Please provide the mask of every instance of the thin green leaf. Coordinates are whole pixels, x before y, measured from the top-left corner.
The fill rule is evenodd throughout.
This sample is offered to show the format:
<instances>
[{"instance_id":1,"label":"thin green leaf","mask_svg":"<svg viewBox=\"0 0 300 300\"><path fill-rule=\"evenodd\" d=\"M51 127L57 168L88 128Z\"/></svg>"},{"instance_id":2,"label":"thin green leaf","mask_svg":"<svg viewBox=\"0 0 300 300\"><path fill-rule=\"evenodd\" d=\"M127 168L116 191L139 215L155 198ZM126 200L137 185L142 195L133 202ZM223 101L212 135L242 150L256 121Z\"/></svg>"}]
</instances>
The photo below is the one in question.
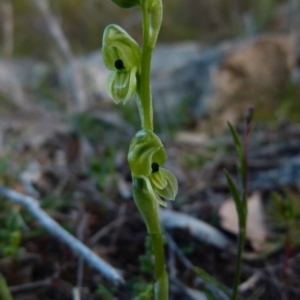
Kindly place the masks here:
<instances>
[{"instance_id":1,"label":"thin green leaf","mask_svg":"<svg viewBox=\"0 0 300 300\"><path fill-rule=\"evenodd\" d=\"M212 291L207 288L205 288L204 291L205 295L207 299L208 300L219 300L219 296L215 295L213 292L214 291Z\"/></svg>"},{"instance_id":2,"label":"thin green leaf","mask_svg":"<svg viewBox=\"0 0 300 300\"><path fill-rule=\"evenodd\" d=\"M230 122L227 122L229 128L235 144L237 146L235 147L242 148L242 145L237 133L235 129Z\"/></svg>"},{"instance_id":3,"label":"thin green leaf","mask_svg":"<svg viewBox=\"0 0 300 300\"><path fill-rule=\"evenodd\" d=\"M242 145L238 135L235 129L231 124L232 123L227 122L229 128L232 136L239 156L240 161L241 165L244 159L244 155Z\"/></svg>"},{"instance_id":4,"label":"thin green leaf","mask_svg":"<svg viewBox=\"0 0 300 300\"><path fill-rule=\"evenodd\" d=\"M246 165L246 161L244 157L243 157L241 158L240 159L240 164L239 169L240 175L243 181L245 180L243 179L247 177L245 177L246 175L247 169Z\"/></svg>"},{"instance_id":5,"label":"thin green leaf","mask_svg":"<svg viewBox=\"0 0 300 300\"><path fill-rule=\"evenodd\" d=\"M253 300L257 299L261 296L265 289L265 287L260 287L259 289L255 291L253 295L247 298L247 300Z\"/></svg>"},{"instance_id":6,"label":"thin green leaf","mask_svg":"<svg viewBox=\"0 0 300 300\"><path fill-rule=\"evenodd\" d=\"M221 283L215 278L210 275L204 270L201 268L197 267L193 267L192 270L193 270L195 274L208 283L212 285L216 288L218 289L218 291L226 295L230 300L230 296L224 287L222 283Z\"/></svg>"},{"instance_id":7,"label":"thin green leaf","mask_svg":"<svg viewBox=\"0 0 300 300\"><path fill-rule=\"evenodd\" d=\"M7 300L13 300L13 298L10 292L5 279L3 275L0 272L0 299Z\"/></svg>"},{"instance_id":8,"label":"thin green leaf","mask_svg":"<svg viewBox=\"0 0 300 300\"><path fill-rule=\"evenodd\" d=\"M135 297L133 300L152 300L153 298L154 293L153 286L150 284L146 286L144 291Z\"/></svg>"},{"instance_id":9,"label":"thin green leaf","mask_svg":"<svg viewBox=\"0 0 300 300\"><path fill-rule=\"evenodd\" d=\"M245 213L242 202L239 195L238 191L230 175L227 171L228 170L224 170L224 173L226 177L229 188L236 206L237 211L240 223L245 221Z\"/></svg>"}]
</instances>

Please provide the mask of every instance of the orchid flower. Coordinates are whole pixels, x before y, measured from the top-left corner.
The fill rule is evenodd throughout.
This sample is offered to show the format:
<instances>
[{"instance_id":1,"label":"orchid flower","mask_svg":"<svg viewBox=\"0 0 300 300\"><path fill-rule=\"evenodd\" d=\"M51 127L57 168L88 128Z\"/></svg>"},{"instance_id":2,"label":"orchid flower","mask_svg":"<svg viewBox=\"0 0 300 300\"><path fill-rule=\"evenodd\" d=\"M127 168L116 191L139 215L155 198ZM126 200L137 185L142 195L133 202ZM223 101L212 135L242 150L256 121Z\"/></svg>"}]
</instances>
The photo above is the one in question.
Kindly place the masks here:
<instances>
[{"instance_id":1,"label":"orchid flower","mask_svg":"<svg viewBox=\"0 0 300 300\"><path fill-rule=\"evenodd\" d=\"M166 202L159 197L162 197L170 200L174 200L177 193L178 187L177 180L173 173L166 169L161 167L167 161L167 155L164 147L160 140L152 131L146 130L140 130L134 137L131 142L128 157L129 164L133 178L139 178L144 180L144 187L159 204L163 206L167 206Z\"/></svg>"},{"instance_id":2,"label":"orchid flower","mask_svg":"<svg viewBox=\"0 0 300 300\"><path fill-rule=\"evenodd\" d=\"M125 105L131 97L136 92L137 86L137 75L140 71L141 57L141 51L139 46L127 32L117 25L113 25L106 26L103 36L103 43L102 54L104 62L107 68L112 71L107 80L106 85L106 89L108 94L114 101L118 105L122 100Z\"/></svg>"}]
</instances>

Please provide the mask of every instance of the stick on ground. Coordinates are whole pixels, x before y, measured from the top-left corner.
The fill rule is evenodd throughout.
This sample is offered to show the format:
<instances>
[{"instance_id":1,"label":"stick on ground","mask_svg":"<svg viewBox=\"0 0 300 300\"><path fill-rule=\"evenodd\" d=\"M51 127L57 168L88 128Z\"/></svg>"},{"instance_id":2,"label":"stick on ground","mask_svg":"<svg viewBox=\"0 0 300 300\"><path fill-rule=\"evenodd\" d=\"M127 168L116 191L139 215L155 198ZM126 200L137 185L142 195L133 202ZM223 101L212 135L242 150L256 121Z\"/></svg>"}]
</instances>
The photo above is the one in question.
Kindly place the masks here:
<instances>
[{"instance_id":1,"label":"stick on ground","mask_svg":"<svg viewBox=\"0 0 300 300\"><path fill-rule=\"evenodd\" d=\"M64 243L85 260L95 269L100 272L103 276L116 285L122 284L124 280L117 270L110 265L105 261L98 256L81 242L64 229L54 220L46 213L41 209L37 200L31 197L23 195L11 189L0 186L0 195L1 195L9 199L13 202L21 205L26 207L26 208L43 226L45 228L52 234Z\"/></svg>"},{"instance_id":2,"label":"stick on ground","mask_svg":"<svg viewBox=\"0 0 300 300\"><path fill-rule=\"evenodd\" d=\"M86 95L83 86L83 80L78 66L71 50L71 47L57 19L50 9L48 0L33 0L34 3L39 10L43 17L46 25L64 60L69 66L71 71L70 74L69 83L72 95L75 101L76 112L81 112L86 109L87 102Z\"/></svg>"}]
</instances>

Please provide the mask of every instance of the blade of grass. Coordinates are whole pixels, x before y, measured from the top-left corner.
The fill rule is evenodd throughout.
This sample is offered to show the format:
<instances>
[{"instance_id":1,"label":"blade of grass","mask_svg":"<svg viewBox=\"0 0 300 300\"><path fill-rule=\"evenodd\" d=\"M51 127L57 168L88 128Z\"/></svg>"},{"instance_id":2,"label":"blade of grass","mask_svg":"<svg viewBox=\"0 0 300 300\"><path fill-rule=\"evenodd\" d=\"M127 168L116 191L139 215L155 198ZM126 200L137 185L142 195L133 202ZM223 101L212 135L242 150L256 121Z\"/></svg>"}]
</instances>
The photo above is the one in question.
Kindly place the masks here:
<instances>
[{"instance_id":1,"label":"blade of grass","mask_svg":"<svg viewBox=\"0 0 300 300\"><path fill-rule=\"evenodd\" d=\"M0 299L7 300L13 300L13 298L10 292L5 279L3 275L0 272Z\"/></svg>"},{"instance_id":2,"label":"blade of grass","mask_svg":"<svg viewBox=\"0 0 300 300\"><path fill-rule=\"evenodd\" d=\"M210 275L204 270L201 268L197 267L193 267L192 269L196 275L200 277L202 279L210 284L211 284L216 288L217 288L219 292L223 294L229 299L230 299L230 296L224 287L217 279Z\"/></svg>"},{"instance_id":3,"label":"blade of grass","mask_svg":"<svg viewBox=\"0 0 300 300\"><path fill-rule=\"evenodd\" d=\"M224 170L224 173L226 177L227 183L228 185L236 207L239 221L239 223L245 221L245 214L244 207L241 200L237 189L230 175L227 171L228 170Z\"/></svg>"},{"instance_id":4,"label":"blade of grass","mask_svg":"<svg viewBox=\"0 0 300 300\"><path fill-rule=\"evenodd\" d=\"M261 296L265 289L264 287L261 287L252 294L254 295L251 295L251 296L246 299L248 300L253 300L257 299Z\"/></svg>"},{"instance_id":5,"label":"blade of grass","mask_svg":"<svg viewBox=\"0 0 300 300\"><path fill-rule=\"evenodd\" d=\"M245 172L245 157L242 144L240 139L235 129L231 124L232 123L227 122L229 128L237 150L239 157L239 165L238 169L241 175L244 176Z\"/></svg>"},{"instance_id":6,"label":"blade of grass","mask_svg":"<svg viewBox=\"0 0 300 300\"><path fill-rule=\"evenodd\" d=\"M231 123L227 122L229 128L234 141L234 143L239 153L239 155L242 151L242 145L239 137L238 136L238 135L235 129L232 125Z\"/></svg>"}]
</instances>

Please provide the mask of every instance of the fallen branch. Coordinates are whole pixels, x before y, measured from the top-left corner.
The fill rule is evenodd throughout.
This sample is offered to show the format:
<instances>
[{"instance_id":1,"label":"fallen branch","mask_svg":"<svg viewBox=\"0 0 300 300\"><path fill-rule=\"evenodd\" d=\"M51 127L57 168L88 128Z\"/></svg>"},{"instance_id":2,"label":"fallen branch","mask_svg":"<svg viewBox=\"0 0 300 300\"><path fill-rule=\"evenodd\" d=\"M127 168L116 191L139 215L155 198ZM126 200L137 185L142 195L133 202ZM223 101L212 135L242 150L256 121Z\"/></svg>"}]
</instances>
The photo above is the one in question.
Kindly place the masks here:
<instances>
[{"instance_id":1,"label":"fallen branch","mask_svg":"<svg viewBox=\"0 0 300 300\"><path fill-rule=\"evenodd\" d=\"M164 234L167 240L167 243L171 251L174 251L174 253L188 270L192 270L193 266L194 267L190 260L184 255L175 242L171 236L171 235L166 232ZM197 277L197 282L198 282L205 286L213 291L215 295L218 295L218 299L226 300L227 299L226 295L215 286L206 281L199 277ZM200 294L198 294L198 291L192 289L188 289L186 294L192 299L201 299L204 297L200 297ZM180 283L175 276L172 277L170 277L171 282L173 282L177 287L182 289L180 285L173 281L178 281L178 283Z\"/></svg>"},{"instance_id":2,"label":"fallen branch","mask_svg":"<svg viewBox=\"0 0 300 300\"><path fill-rule=\"evenodd\" d=\"M51 277L50 278L46 278L46 279L34 282L31 282L15 286L10 286L9 289L12 294L25 293L31 292L41 288L50 287L52 286L55 279L56 278Z\"/></svg>"},{"instance_id":3,"label":"fallen branch","mask_svg":"<svg viewBox=\"0 0 300 300\"><path fill-rule=\"evenodd\" d=\"M72 95L76 102L76 112L82 112L86 107L86 95L83 86L83 80L78 66L71 50L70 44L65 36L61 27L57 19L50 10L48 0L32 0L41 13L45 21L45 23L63 58L70 68L69 79L69 83Z\"/></svg>"},{"instance_id":4,"label":"fallen branch","mask_svg":"<svg viewBox=\"0 0 300 300\"><path fill-rule=\"evenodd\" d=\"M98 256L92 251L77 239L65 230L55 221L46 213L41 209L37 200L31 197L23 195L13 190L0 186L0 195L1 195L9 199L13 202L21 205L25 207L48 231L64 243L85 260L95 269L101 273L105 277L109 280L116 285L122 284L124 280L117 270L110 265L105 261Z\"/></svg>"},{"instance_id":5,"label":"fallen branch","mask_svg":"<svg viewBox=\"0 0 300 300\"><path fill-rule=\"evenodd\" d=\"M160 219L162 224L165 229L181 229L188 230L191 235L195 238L206 243L211 244L221 249L228 249L231 247L231 243L224 234L217 229L201 220L195 218L186 214L173 211L169 210L161 210Z\"/></svg>"}]
</instances>

